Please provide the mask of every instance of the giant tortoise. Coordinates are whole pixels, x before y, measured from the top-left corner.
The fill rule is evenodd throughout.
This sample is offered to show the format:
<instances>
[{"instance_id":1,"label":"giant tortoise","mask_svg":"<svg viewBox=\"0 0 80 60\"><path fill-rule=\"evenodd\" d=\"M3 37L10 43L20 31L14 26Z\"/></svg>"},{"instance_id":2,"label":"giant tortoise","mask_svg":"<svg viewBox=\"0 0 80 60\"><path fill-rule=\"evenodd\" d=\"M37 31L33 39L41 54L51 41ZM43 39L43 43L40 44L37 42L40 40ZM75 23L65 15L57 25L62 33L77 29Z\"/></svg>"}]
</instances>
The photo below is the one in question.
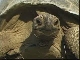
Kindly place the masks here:
<instances>
[{"instance_id":1,"label":"giant tortoise","mask_svg":"<svg viewBox=\"0 0 80 60\"><path fill-rule=\"evenodd\" d=\"M79 59L79 17L79 0L6 0L6 2L3 0L2 2L5 2L5 4L1 5L0 16L0 58L3 59L36 59Z\"/></svg>"}]
</instances>

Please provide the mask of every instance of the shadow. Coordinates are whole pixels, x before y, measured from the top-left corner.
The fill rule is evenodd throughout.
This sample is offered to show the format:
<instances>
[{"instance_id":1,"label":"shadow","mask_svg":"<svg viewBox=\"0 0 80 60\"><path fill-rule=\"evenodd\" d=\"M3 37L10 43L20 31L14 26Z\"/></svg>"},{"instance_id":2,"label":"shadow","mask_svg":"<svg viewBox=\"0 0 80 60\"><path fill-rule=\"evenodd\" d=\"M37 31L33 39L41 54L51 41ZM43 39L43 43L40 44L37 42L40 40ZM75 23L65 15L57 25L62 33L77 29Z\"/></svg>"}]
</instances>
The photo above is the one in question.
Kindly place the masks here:
<instances>
[{"instance_id":1,"label":"shadow","mask_svg":"<svg viewBox=\"0 0 80 60\"><path fill-rule=\"evenodd\" d=\"M25 59L49 59L47 58L52 59L54 59L57 58L52 55L48 56L46 55L45 57L45 54L49 52L49 50L52 45L52 41L50 41L48 46L41 46L39 45L39 41L38 36L37 38L34 34L34 31L32 31L32 32L28 38L23 42L22 41L22 46L20 48L20 52Z\"/></svg>"}]
</instances>

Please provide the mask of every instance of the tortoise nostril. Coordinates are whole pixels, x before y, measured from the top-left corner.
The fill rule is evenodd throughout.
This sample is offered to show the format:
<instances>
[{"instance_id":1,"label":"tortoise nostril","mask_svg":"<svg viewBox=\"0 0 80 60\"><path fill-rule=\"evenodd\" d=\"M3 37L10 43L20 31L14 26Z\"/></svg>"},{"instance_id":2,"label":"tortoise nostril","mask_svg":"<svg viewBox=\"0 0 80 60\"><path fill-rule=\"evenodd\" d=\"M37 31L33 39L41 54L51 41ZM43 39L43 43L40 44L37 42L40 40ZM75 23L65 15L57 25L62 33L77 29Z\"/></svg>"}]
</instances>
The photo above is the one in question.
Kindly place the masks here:
<instances>
[{"instance_id":1,"label":"tortoise nostril","mask_svg":"<svg viewBox=\"0 0 80 60\"><path fill-rule=\"evenodd\" d=\"M58 24L58 20L53 24L56 25Z\"/></svg>"}]
</instances>

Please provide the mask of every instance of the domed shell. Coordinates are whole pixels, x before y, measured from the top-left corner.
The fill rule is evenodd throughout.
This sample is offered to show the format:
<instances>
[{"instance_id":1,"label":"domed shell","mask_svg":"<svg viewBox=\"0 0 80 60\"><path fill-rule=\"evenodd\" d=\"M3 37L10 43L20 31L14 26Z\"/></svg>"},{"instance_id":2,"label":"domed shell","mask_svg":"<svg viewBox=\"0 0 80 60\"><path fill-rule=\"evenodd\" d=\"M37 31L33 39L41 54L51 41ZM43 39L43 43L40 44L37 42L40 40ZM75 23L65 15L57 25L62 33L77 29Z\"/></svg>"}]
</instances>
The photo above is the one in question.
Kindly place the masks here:
<instances>
[{"instance_id":1,"label":"domed shell","mask_svg":"<svg viewBox=\"0 0 80 60\"><path fill-rule=\"evenodd\" d=\"M5 7L5 9L2 10L2 12L0 13L0 15L5 14L10 9L14 7L15 8L20 6L23 5L22 3L24 3L24 4L29 4L29 5L38 5L38 4L46 5L46 4L49 4L49 5L54 5L64 10L70 12L70 13L76 14L76 15L79 15L79 0L6 0L7 1L6 4L4 4L4 6L3 5L0 6L3 7L6 6L6 4L9 6ZM4 2L4 0L2 2ZM0 4L2 4L1 2ZM15 6L15 7L14 6Z\"/></svg>"}]
</instances>

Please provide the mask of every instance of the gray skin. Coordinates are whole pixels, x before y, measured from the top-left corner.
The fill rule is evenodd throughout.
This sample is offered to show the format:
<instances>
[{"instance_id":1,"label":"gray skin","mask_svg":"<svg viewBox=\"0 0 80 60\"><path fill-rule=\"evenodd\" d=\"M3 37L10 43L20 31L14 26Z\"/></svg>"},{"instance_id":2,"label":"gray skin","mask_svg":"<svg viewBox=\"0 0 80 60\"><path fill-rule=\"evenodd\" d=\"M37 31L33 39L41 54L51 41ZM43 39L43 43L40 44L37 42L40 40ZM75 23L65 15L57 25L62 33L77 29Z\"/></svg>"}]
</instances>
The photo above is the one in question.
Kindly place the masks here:
<instances>
[{"instance_id":1,"label":"gray skin","mask_svg":"<svg viewBox=\"0 0 80 60\"><path fill-rule=\"evenodd\" d=\"M26 57L30 59L31 58L35 59L34 58L46 59L47 57L49 59L62 58L61 53L62 52L61 47L61 43L63 35L64 35L60 26L60 22L58 18L55 16L48 13L37 11L37 14L40 16L35 17L33 21L33 26L34 34L37 36L39 43L38 42L36 47L29 47L27 48L28 50L29 51L25 54L28 56ZM31 53L29 52L32 52L32 54L29 54L29 56L27 53Z\"/></svg>"},{"instance_id":2,"label":"gray skin","mask_svg":"<svg viewBox=\"0 0 80 60\"><path fill-rule=\"evenodd\" d=\"M35 32L40 33L38 35L50 36L54 36L54 37L59 33L60 27L60 23L59 19L55 16L48 13L38 11L36 12L40 15L36 17L35 17L33 21L33 29L38 31Z\"/></svg>"}]
</instances>

